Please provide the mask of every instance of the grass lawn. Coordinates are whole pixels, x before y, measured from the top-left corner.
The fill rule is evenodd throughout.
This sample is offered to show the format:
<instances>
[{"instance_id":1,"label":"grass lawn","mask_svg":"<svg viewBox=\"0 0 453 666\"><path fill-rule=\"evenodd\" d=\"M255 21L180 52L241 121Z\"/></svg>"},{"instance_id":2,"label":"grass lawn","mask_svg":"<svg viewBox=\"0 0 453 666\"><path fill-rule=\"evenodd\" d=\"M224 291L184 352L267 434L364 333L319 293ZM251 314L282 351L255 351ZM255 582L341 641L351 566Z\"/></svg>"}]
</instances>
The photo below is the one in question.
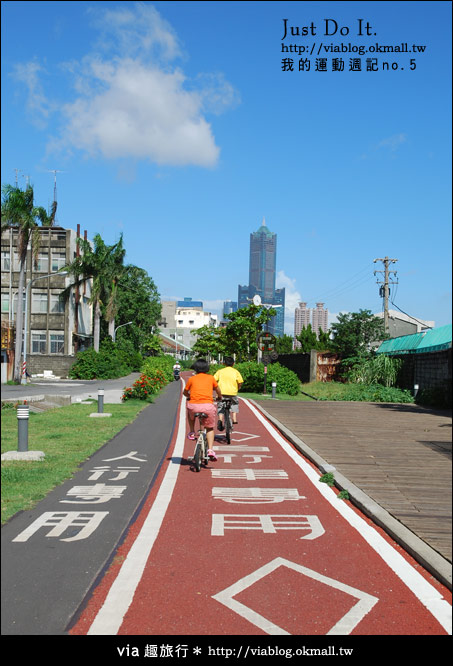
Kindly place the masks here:
<instances>
[{"instance_id":1,"label":"grass lawn","mask_svg":"<svg viewBox=\"0 0 453 666\"><path fill-rule=\"evenodd\" d=\"M123 404L108 404L108 411L113 416L105 418L90 418L89 414L98 410L95 400L91 405L76 404L54 409L41 413L30 413L28 432L28 450L44 451L45 456L44 460L35 462L11 461L2 461L1 466L2 495L1 500L1 516L2 524L11 518L18 511L32 508L38 502L46 496L50 490L75 474L79 465L136 418L137 414L149 404L139 400L130 400ZM1 438L1 452L17 451L17 418L16 409L2 409Z\"/></svg>"}]
</instances>

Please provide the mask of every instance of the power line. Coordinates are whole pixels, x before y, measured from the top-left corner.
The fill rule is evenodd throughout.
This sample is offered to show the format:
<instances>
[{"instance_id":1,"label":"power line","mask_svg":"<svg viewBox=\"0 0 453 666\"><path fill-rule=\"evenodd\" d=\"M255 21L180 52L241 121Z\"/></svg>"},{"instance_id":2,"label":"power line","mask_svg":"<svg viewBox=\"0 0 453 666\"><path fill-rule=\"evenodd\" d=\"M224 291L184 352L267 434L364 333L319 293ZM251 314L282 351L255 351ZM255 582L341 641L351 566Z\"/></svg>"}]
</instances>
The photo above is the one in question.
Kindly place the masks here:
<instances>
[{"instance_id":1,"label":"power line","mask_svg":"<svg viewBox=\"0 0 453 666\"><path fill-rule=\"evenodd\" d=\"M398 309L401 312L412 319L413 320L427 328L432 329L433 327L427 325L426 322L423 322L412 316L407 313L400 308L391 300L392 305Z\"/></svg>"}]
</instances>

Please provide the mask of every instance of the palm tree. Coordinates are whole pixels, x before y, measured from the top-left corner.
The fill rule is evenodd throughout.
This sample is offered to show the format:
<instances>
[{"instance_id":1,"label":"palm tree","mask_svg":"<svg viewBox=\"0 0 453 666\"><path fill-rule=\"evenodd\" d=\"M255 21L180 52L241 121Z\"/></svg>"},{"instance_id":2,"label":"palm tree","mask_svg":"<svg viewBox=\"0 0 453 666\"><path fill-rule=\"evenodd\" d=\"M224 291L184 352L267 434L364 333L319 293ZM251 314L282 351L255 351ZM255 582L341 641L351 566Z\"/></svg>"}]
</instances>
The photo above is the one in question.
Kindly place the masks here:
<instances>
[{"instance_id":1,"label":"palm tree","mask_svg":"<svg viewBox=\"0 0 453 666\"><path fill-rule=\"evenodd\" d=\"M96 234L93 239L93 247L89 241L79 238L78 242L81 252L64 270L73 275L74 279L73 283L67 287L63 293L67 296L73 287L79 287L85 282L91 279L91 296L89 301L93 306L94 319L93 334L93 344L95 351L99 351L100 337L100 322L102 313L101 306L106 305L108 315L113 321L113 329L116 310L116 298L117 283L122 271L122 263L125 252L121 235L119 242L111 246L106 245L100 235Z\"/></svg>"},{"instance_id":2,"label":"palm tree","mask_svg":"<svg viewBox=\"0 0 453 666\"><path fill-rule=\"evenodd\" d=\"M56 202L53 202L52 210L49 217L44 209L34 206L34 194L33 187L28 184L25 190L11 185L5 185L2 189L3 197L1 207L1 221L2 231L9 227L17 228L18 232L17 249L19 260L19 279L17 296L18 302L16 317L14 380L20 381L21 372L20 368L22 349L23 311L23 297L25 282L25 274L27 254L27 250L30 244L32 251L32 256L36 261L40 243L40 235L38 229L37 218L48 226L52 225L55 218L56 208Z\"/></svg>"},{"instance_id":3,"label":"palm tree","mask_svg":"<svg viewBox=\"0 0 453 666\"><path fill-rule=\"evenodd\" d=\"M123 246L123 238L121 233L120 240L114 245L109 247L108 262L108 276L107 293L108 299L106 305L106 318L108 322L108 333L113 340L115 325L115 318L118 312L118 282L125 272L124 259L126 252Z\"/></svg>"}]
</instances>

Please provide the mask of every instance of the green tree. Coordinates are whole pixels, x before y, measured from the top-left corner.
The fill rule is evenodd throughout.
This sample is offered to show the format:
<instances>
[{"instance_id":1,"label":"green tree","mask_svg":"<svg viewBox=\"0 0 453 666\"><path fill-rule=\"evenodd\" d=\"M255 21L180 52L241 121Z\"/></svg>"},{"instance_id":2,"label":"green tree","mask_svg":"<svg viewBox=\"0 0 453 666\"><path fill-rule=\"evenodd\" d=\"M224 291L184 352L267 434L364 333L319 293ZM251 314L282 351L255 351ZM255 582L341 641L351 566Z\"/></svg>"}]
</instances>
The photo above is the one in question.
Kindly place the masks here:
<instances>
[{"instance_id":1,"label":"green tree","mask_svg":"<svg viewBox=\"0 0 453 666\"><path fill-rule=\"evenodd\" d=\"M106 245L100 235L96 234L93 239L93 248L89 241L81 238L77 240L81 252L64 270L68 271L73 277L75 281L63 292L67 296L72 288L79 287L91 279L91 295L89 301L93 306L94 325L93 330L93 344L95 351L99 351L100 339L100 324L103 304L110 307L110 316L113 316L112 292L114 288L116 297L116 281L122 275L123 267L121 258L123 250L121 237L119 242L110 246Z\"/></svg>"},{"instance_id":2,"label":"green tree","mask_svg":"<svg viewBox=\"0 0 453 666\"><path fill-rule=\"evenodd\" d=\"M301 353L309 353L313 349L318 349L318 340L316 334L312 329L311 323L307 327L303 327L300 333L295 339L300 343L301 347L297 349Z\"/></svg>"},{"instance_id":3,"label":"green tree","mask_svg":"<svg viewBox=\"0 0 453 666\"><path fill-rule=\"evenodd\" d=\"M56 202L54 202L49 216L43 208L34 206L34 191L32 186L28 185L24 191L13 185L5 185L2 189L1 220L2 230L9 227L16 228L18 232L17 251L19 262L19 277L17 299L14 376L14 381L20 381L21 373L22 336L24 320L23 297L25 285L25 276L27 253L27 248L31 244L33 260L36 260L40 243L40 237L37 219L47 226L51 226L54 222L56 210Z\"/></svg>"},{"instance_id":4,"label":"green tree","mask_svg":"<svg viewBox=\"0 0 453 666\"><path fill-rule=\"evenodd\" d=\"M131 340L136 350L142 353L150 349L145 343L150 342L153 338L152 334L161 316L161 309L160 296L154 282L145 270L134 265L126 265L116 285L116 315L115 324L119 326L128 322L132 323L119 329L117 335L124 339ZM159 346L156 350L154 343L152 348L156 351L161 347Z\"/></svg>"},{"instance_id":5,"label":"green tree","mask_svg":"<svg viewBox=\"0 0 453 666\"><path fill-rule=\"evenodd\" d=\"M285 334L283 336L277 337L276 344L276 352L279 354L287 354L293 352L293 336Z\"/></svg>"},{"instance_id":6,"label":"green tree","mask_svg":"<svg viewBox=\"0 0 453 666\"><path fill-rule=\"evenodd\" d=\"M385 332L383 319L375 316L368 310L359 310L359 312L342 314L338 315L338 321L333 324L331 328L333 334L332 347L343 359L345 363L350 365L359 360L371 357L372 353L372 343L377 343L383 340L387 337Z\"/></svg>"},{"instance_id":7,"label":"green tree","mask_svg":"<svg viewBox=\"0 0 453 666\"><path fill-rule=\"evenodd\" d=\"M238 361L244 361L252 359L256 359L258 350L257 337L261 331L276 314L276 309L268 309L263 306L250 305L227 315L228 323L225 329L226 348L229 355L236 355Z\"/></svg>"}]
</instances>

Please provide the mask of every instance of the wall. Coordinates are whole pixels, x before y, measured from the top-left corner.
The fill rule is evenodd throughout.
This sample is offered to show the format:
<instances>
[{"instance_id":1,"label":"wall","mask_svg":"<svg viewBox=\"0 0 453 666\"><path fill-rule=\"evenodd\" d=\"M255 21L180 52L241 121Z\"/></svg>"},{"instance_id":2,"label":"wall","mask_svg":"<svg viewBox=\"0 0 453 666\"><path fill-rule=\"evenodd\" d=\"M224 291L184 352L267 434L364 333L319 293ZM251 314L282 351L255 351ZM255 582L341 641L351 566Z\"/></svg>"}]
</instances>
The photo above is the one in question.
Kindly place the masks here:
<instances>
[{"instance_id":1,"label":"wall","mask_svg":"<svg viewBox=\"0 0 453 666\"><path fill-rule=\"evenodd\" d=\"M42 374L46 371L51 371L55 377L67 378L69 371L75 361L75 356L51 355L31 355L27 357L27 370L30 375Z\"/></svg>"}]
</instances>

